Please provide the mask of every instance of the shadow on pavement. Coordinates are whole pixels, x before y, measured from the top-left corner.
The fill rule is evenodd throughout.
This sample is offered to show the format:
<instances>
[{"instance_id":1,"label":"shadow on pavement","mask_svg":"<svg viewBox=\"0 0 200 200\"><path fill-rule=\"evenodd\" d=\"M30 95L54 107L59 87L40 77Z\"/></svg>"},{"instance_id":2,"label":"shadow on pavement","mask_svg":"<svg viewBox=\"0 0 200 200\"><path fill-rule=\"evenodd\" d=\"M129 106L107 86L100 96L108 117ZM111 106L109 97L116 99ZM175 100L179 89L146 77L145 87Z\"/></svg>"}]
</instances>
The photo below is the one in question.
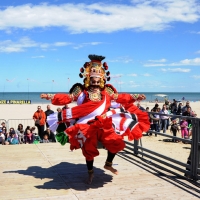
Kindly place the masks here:
<instances>
[{"instance_id":1,"label":"shadow on pavement","mask_svg":"<svg viewBox=\"0 0 200 200\"><path fill-rule=\"evenodd\" d=\"M86 190L90 188L97 188L102 187L107 183L112 181L112 177L111 175L105 174L104 170L98 168L94 168L94 177L93 181L91 185L86 184L87 177L88 177L86 164L75 164L66 162L62 162L58 164L48 168L43 168L39 166L33 166L29 167L25 170L7 171L2 172L5 173L17 173L26 176L31 176L37 179L51 179L50 181L48 180L42 185L38 185L34 187L41 189L70 189L79 190L81 191ZM27 183L23 183L21 184L25 184Z\"/></svg>"}]
</instances>

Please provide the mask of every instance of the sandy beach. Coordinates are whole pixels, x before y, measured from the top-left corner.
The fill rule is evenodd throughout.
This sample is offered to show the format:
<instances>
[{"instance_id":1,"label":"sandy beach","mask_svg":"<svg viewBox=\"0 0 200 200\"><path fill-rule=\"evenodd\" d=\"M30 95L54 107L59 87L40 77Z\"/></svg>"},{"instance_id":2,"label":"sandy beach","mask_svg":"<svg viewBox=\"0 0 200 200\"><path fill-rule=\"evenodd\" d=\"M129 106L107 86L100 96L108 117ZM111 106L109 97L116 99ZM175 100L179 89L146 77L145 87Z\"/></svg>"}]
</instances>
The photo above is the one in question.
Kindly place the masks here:
<instances>
[{"instance_id":1,"label":"sandy beach","mask_svg":"<svg viewBox=\"0 0 200 200\"><path fill-rule=\"evenodd\" d=\"M32 117L35 111L37 111L37 106L40 105L43 111L45 111L48 104L50 105L52 110L56 112L56 110L58 107L62 108L62 106L58 106L52 105L50 101L46 101L48 102L45 104L0 104L0 120L3 119L7 120L10 119L32 119ZM200 117L200 101L196 102L190 102L190 105L193 111L194 111L197 113L197 117ZM141 106L145 108L147 107L151 108L150 109L154 107L155 103L146 102L144 101L145 102L140 102ZM69 107L72 107L76 105L76 103L67 104L69 105ZM161 108L162 108L163 103L158 103Z\"/></svg>"}]
</instances>

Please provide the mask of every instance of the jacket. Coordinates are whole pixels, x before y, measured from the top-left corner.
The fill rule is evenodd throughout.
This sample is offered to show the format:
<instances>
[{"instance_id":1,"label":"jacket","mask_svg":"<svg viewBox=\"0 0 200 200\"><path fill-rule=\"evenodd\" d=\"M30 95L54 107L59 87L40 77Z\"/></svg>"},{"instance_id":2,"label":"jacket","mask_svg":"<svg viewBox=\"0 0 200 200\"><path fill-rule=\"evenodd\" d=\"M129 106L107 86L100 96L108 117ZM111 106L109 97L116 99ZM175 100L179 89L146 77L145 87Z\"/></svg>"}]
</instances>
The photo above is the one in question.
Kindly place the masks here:
<instances>
[{"instance_id":1,"label":"jacket","mask_svg":"<svg viewBox=\"0 0 200 200\"><path fill-rule=\"evenodd\" d=\"M40 121L40 125L45 125L46 117L45 112L44 114L43 110L39 110L41 111L36 111L33 116L33 119L39 119Z\"/></svg>"}]
</instances>

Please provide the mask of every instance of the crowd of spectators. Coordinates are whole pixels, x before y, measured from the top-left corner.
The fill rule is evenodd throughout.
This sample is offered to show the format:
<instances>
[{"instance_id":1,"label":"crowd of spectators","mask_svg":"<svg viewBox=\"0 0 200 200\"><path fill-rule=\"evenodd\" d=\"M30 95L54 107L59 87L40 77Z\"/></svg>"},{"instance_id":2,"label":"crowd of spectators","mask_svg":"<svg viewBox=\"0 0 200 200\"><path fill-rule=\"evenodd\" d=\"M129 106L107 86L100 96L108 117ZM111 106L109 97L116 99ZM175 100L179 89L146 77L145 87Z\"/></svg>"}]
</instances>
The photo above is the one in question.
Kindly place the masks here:
<instances>
[{"instance_id":1,"label":"crowd of spectators","mask_svg":"<svg viewBox=\"0 0 200 200\"><path fill-rule=\"evenodd\" d=\"M52 142L56 142L55 132L54 134L49 128L49 126L47 122L46 123L47 116L55 112L50 109L50 105L48 105L46 111L44 112L42 111L41 106L37 106L37 110L33 115L33 119L35 122L35 126L26 126L26 128L25 129L22 123L18 123L18 127L14 128L14 127L9 128L9 130L7 130L6 123L2 121L0 128L0 144L5 145L27 144L47 143ZM36 123L36 120L40 121L38 122L40 123ZM44 131L44 129L46 125L46 129Z\"/></svg>"},{"instance_id":2,"label":"crowd of spectators","mask_svg":"<svg viewBox=\"0 0 200 200\"><path fill-rule=\"evenodd\" d=\"M184 107L182 102L178 102L174 98L172 104L167 101L162 105L162 108L160 108L158 103L156 103L154 107L150 110L148 106L146 109L147 112L150 112L149 116L150 122L151 123L150 130L157 132L163 131L165 134L167 129L168 130L176 137L177 136L177 132L181 131L181 137L185 139L189 139L192 134L192 119L187 117L197 117L197 114L192 109L189 101L187 101L185 106ZM152 133L148 131L147 135L152 135ZM171 141L176 142L180 142L174 139ZM156 132L154 136L157 136Z\"/></svg>"},{"instance_id":3,"label":"crowd of spectators","mask_svg":"<svg viewBox=\"0 0 200 200\"><path fill-rule=\"evenodd\" d=\"M149 118L151 126L150 125L150 130L157 132L163 131L165 134L168 129L175 137L177 134L177 132L181 131L181 137L187 139L191 136L192 124L192 120L187 117L197 117L196 113L192 109L188 100L185 106L183 106L182 102L178 102L174 99L172 103L168 103L170 102L166 100L161 109L157 101L154 107L150 111L149 107L144 108L137 102L137 106L140 110L149 112ZM50 105L47 105L47 109L45 112L41 109L41 105L37 107L37 111L33 115L33 119L35 123L35 126L28 126L24 129L23 124L20 123L16 129L12 127L7 130L6 123L2 121L0 128L0 144L6 145L23 144L43 143L56 142L55 134L49 128L49 126L46 120L48 116L55 112L50 109ZM64 109L68 108L68 105L66 105L62 108L57 108L57 112L61 112ZM179 118L172 116L167 116L172 114L173 115L186 116L183 118ZM147 132L147 135L151 136L152 134L151 132ZM177 142L177 140L173 139L174 142ZM66 128L68 125L66 122ZM156 132L154 136L157 136Z\"/></svg>"}]
</instances>

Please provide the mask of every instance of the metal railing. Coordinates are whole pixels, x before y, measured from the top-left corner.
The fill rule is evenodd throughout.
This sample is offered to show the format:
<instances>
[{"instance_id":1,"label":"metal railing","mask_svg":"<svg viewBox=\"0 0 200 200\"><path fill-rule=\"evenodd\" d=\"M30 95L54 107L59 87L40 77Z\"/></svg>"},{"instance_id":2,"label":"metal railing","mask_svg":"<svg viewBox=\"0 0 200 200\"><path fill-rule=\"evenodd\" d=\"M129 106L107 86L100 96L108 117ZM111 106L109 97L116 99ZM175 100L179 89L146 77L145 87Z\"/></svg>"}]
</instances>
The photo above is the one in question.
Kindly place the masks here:
<instances>
[{"instance_id":1,"label":"metal railing","mask_svg":"<svg viewBox=\"0 0 200 200\"><path fill-rule=\"evenodd\" d=\"M7 120L1 120L0 118L1 123L3 121L6 123L7 132L11 127L15 130L17 129L19 124L22 124L23 125L23 129L25 130L27 126L33 127L34 125L35 127L34 120L32 119L9 119L6 121ZM37 129L36 130L37 132Z\"/></svg>"},{"instance_id":2,"label":"metal railing","mask_svg":"<svg viewBox=\"0 0 200 200\"><path fill-rule=\"evenodd\" d=\"M169 157L159 153L160 152L153 151L147 148L146 149L144 145L142 145L142 139L139 140L141 141L135 140L133 143L125 141L126 145L125 151L135 155L142 159L142 160L147 161L145 158L153 160L154 164L160 166L160 163L164 169L171 172L171 173L179 176L181 174L185 177L189 178L196 181L200 180L200 118L184 116L176 115L170 115L162 114L151 112L148 113L151 114L156 114L168 116L174 118L179 118L179 119L183 118L190 119L192 122L192 139L186 139L159 132L158 132L151 130L147 131L150 133L155 134L169 138L177 140L182 141L188 144L191 144L191 149L190 154L188 158L185 163L175 159ZM178 171L179 173L176 172Z\"/></svg>"}]
</instances>

